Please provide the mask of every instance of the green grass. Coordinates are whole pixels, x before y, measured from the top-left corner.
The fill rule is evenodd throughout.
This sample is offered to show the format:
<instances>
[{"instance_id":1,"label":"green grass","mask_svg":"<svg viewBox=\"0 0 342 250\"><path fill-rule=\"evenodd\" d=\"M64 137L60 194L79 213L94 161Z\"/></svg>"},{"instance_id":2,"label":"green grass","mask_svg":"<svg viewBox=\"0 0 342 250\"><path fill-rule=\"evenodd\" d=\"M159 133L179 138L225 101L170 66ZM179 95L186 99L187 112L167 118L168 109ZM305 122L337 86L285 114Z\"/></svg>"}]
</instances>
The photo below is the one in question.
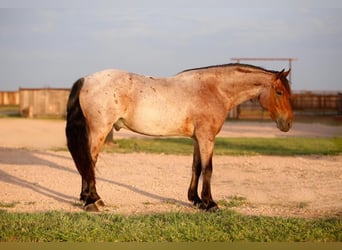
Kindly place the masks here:
<instances>
[{"instance_id":1,"label":"green grass","mask_svg":"<svg viewBox=\"0 0 342 250\"><path fill-rule=\"evenodd\" d=\"M334 138L305 138L292 137L288 138L217 138L215 145L215 155L280 155L284 156L303 155L309 155L313 154L318 155L337 155L342 153L342 137ZM172 154L181 154L188 155L193 153L193 143L191 139L183 138L158 138L156 139L123 139L115 140L115 146L108 146L104 149L108 152L130 153L135 152L157 153Z\"/></svg>"},{"instance_id":2,"label":"green grass","mask_svg":"<svg viewBox=\"0 0 342 250\"><path fill-rule=\"evenodd\" d=\"M68 213L59 212L37 213L33 214L0 212L0 242L58 242L62 241L111 242L124 242L128 241L141 242L151 242L170 241L174 242L185 241L223 241L232 242L239 241L262 242L329 242L342 241L342 218L311 219L291 218L281 218L258 216L245 216L227 209L223 209L215 213L198 212L194 213L169 213L134 216L126 216L110 214Z\"/></svg>"}]
</instances>

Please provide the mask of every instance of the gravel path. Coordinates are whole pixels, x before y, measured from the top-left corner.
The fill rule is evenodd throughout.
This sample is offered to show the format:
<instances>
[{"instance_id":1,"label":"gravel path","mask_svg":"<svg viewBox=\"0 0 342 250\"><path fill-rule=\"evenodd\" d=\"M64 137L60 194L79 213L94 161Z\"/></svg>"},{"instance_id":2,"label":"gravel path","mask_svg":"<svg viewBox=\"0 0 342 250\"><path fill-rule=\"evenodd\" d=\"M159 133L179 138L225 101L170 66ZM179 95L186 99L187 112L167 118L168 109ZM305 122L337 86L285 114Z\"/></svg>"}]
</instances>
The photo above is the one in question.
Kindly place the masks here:
<instances>
[{"instance_id":1,"label":"gravel path","mask_svg":"<svg viewBox=\"0 0 342 250\"><path fill-rule=\"evenodd\" d=\"M269 156L214 156L214 170L212 184L213 197L223 207L229 205L230 201L238 199L240 203L235 209L245 214L313 217L337 215L342 217L342 156L301 156L291 157ZM80 178L68 152L49 150L65 146L64 129L65 123L61 121L13 119L0 119L0 209L9 211L32 212L58 210L76 212L83 211L78 199L80 190ZM192 156L135 153L131 154L112 154L104 153L100 155L97 167L97 182L98 192L106 204L102 211L126 214L136 214L169 211L197 211L187 200L187 189L190 181ZM341 126L332 126L305 124L297 124L289 134L279 133L272 123L244 123L234 122L224 126L219 136L238 137L252 136L263 137L290 136L342 136ZM127 132L120 132L113 135L117 138L136 136Z\"/></svg>"}]
</instances>

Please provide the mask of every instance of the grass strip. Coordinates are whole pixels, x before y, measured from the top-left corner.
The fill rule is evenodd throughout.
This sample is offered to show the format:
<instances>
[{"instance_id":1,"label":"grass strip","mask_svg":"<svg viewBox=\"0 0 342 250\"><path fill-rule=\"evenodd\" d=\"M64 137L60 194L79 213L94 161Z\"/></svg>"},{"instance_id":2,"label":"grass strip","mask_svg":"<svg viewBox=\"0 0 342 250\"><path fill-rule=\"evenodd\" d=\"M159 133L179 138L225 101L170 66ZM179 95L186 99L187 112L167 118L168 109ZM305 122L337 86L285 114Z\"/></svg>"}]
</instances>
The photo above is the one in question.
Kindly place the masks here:
<instances>
[{"instance_id":1,"label":"grass strip","mask_svg":"<svg viewBox=\"0 0 342 250\"><path fill-rule=\"evenodd\" d=\"M215 241L236 242L246 241L251 242L335 242L342 241L342 218L331 218L310 219L296 218L288 218L242 215L228 209L224 209L214 213L199 212L193 213L167 213L133 216L127 216L112 214L68 213L60 212L34 213L12 213L0 211L0 242L62 242L66 241L79 242L171 242Z\"/></svg>"},{"instance_id":2,"label":"grass strip","mask_svg":"<svg viewBox=\"0 0 342 250\"><path fill-rule=\"evenodd\" d=\"M332 138L307 138L292 137L288 138L217 138L215 142L215 149L214 151L216 155L278 155L283 156L306 155L338 155L342 153L342 137ZM106 152L127 153L137 152L154 153L175 154L180 155L188 155L193 153L193 143L191 139L185 138L159 138L147 139L121 139L115 140L115 144L104 148Z\"/></svg>"}]
</instances>

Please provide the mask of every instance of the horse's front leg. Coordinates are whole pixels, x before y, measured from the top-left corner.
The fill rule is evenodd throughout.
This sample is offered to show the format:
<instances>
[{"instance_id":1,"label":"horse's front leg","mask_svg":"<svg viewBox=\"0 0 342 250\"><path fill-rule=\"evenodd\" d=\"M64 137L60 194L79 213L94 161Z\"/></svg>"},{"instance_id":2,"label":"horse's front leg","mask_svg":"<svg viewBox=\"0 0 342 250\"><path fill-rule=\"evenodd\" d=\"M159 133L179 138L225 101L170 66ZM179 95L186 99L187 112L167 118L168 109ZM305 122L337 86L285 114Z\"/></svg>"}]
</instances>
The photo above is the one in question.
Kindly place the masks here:
<instances>
[{"instance_id":1,"label":"horse's front leg","mask_svg":"<svg viewBox=\"0 0 342 250\"><path fill-rule=\"evenodd\" d=\"M188 200L192 202L195 206L201 204L201 200L198 194L198 186L199 178L201 174L201 170L202 166L201 165L201 161L199 147L198 143L196 139L194 139L194 148L193 157L192 172L192 176L190 184L188 191Z\"/></svg>"},{"instance_id":2,"label":"horse's front leg","mask_svg":"<svg viewBox=\"0 0 342 250\"><path fill-rule=\"evenodd\" d=\"M214 138L212 139L204 138L206 139L199 140L199 146L201 159L202 175L202 182L203 180L202 186L201 199L202 201L200 207L201 209L210 210L215 210L218 208L217 203L213 200L211 192L211 179L213 167L212 164L212 160L214 145Z\"/></svg>"},{"instance_id":3,"label":"horse's front leg","mask_svg":"<svg viewBox=\"0 0 342 250\"><path fill-rule=\"evenodd\" d=\"M217 203L213 200L211 192L211 186L212 166L212 158L211 156L207 163L203 166L202 167L203 184L202 189L201 195L202 201L200 208L202 209L209 210L215 210L218 208Z\"/></svg>"}]
</instances>

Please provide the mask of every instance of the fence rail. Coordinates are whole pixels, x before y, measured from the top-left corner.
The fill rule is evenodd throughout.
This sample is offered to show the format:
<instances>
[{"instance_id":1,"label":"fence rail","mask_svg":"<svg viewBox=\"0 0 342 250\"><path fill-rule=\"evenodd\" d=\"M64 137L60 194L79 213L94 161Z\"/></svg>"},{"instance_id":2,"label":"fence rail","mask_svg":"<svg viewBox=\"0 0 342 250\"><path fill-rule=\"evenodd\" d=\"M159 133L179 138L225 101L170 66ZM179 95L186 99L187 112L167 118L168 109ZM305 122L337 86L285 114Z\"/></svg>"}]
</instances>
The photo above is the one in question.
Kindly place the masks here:
<instances>
[{"instance_id":1,"label":"fence rail","mask_svg":"<svg viewBox=\"0 0 342 250\"><path fill-rule=\"evenodd\" d=\"M293 111L297 115L342 115L342 92L298 92L292 94L291 103ZM266 111L261 108L259 103L255 100L250 100L241 104L235 108L229 113L229 117L235 119L255 118L256 119L269 119Z\"/></svg>"},{"instance_id":2,"label":"fence rail","mask_svg":"<svg viewBox=\"0 0 342 250\"><path fill-rule=\"evenodd\" d=\"M4 92L0 92L0 106L10 105L15 106L15 105L19 105L19 92L17 91L2 91Z\"/></svg>"},{"instance_id":3,"label":"fence rail","mask_svg":"<svg viewBox=\"0 0 342 250\"><path fill-rule=\"evenodd\" d=\"M323 92L321 93L305 92L301 93L294 94L291 100L292 107L295 111L299 113L310 114L331 115L342 115L342 93L333 93Z\"/></svg>"},{"instance_id":4,"label":"fence rail","mask_svg":"<svg viewBox=\"0 0 342 250\"><path fill-rule=\"evenodd\" d=\"M66 106L69 93L70 89L45 88L39 89L26 89L23 88L19 89L20 99L20 104L19 111L21 116L26 117L52 116L60 117L64 117L66 114Z\"/></svg>"}]
</instances>

